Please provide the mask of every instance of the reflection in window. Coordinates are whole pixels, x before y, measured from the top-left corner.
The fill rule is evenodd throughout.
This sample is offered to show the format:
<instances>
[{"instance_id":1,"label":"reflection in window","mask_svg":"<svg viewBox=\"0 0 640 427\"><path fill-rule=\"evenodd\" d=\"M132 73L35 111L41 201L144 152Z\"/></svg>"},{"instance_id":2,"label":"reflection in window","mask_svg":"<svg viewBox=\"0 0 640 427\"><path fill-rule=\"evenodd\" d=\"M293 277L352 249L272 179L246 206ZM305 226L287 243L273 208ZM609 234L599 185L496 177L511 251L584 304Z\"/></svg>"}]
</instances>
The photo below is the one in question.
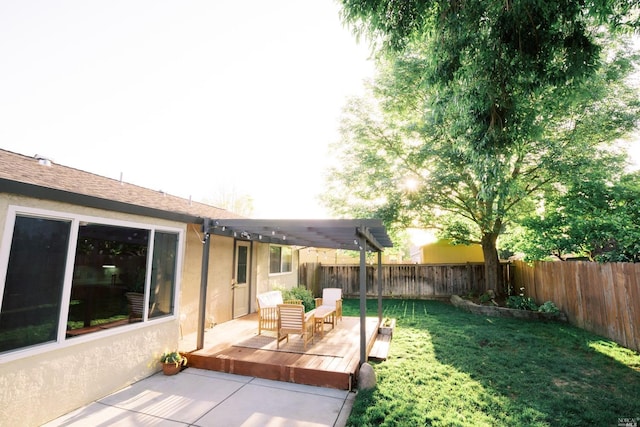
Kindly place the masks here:
<instances>
[{"instance_id":1,"label":"reflection in window","mask_svg":"<svg viewBox=\"0 0 640 427\"><path fill-rule=\"evenodd\" d=\"M149 302L149 318L153 318L168 315L173 313L174 305L177 251L178 241L178 235L170 233L156 232L154 239L154 254L152 264L152 269Z\"/></svg>"},{"instance_id":2,"label":"reflection in window","mask_svg":"<svg viewBox=\"0 0 640 427\"><path fill-rule=\"evenodd\" d=\"M61 298L64 281L64 273L68 248L70 221L65 221L16 216L0 313L0 352L57 340Z\"/></svg>"},{"instance_id":3,"label":"reflection in window","mask_svg":"<svg viewBox=\"0 0 640 427\"><path fill-rule=\"evenodd\" d=\"M144 229L120 227L100 224L82 223L79 228L67 328L69 336L114 326L132 321L141 321L143 317L141 306L136 307L131 298L132 294L137 294L142 302L144 297L149 231Z\"/></svg>"},{"instance_id":4,"label":"reflection in window","mask_svg":"<svg viewBox=\"0 0 640 427\"><path fill-rule=\"evenodd\" d=\"M120 226L69 219L44 218L29 214L16 214L10 248L2 248L9 251L5 283L0 283L0 352L8 351L61 340L65 335L69 338L136 322L143 322L175 313L176 276L179 233L135 227ZM74 240L71 231L77 223L78 232L74 253L70 253ZM66 277L68 260L73 257L72 277ZM149 259L150 236L153 236L153 259ZM69 295L68 305L63 303L63 295Z\"/></svg>"},{"instance_id":5,"label":"reflection in window","mask_svg":"<svg viewBox=\"0 0 640 427\"><path fill-rule=\"evenodd\" d=\"M292 248L285 246L276 246L272 245L270 248L270 273L277 273L292 272Z\"/></svg>"},{"instance_id":6,"label":"reflection in window","mask_svg":"<svg viewBox=\"0 0 640 427\"><path fill-rule=\"evenodd\" d=\"M242 284L247 283L248 259L248 247L243 245L239 245L237 249L237 262L236 279L237 283Z\"/></svg>"}]
</instances>

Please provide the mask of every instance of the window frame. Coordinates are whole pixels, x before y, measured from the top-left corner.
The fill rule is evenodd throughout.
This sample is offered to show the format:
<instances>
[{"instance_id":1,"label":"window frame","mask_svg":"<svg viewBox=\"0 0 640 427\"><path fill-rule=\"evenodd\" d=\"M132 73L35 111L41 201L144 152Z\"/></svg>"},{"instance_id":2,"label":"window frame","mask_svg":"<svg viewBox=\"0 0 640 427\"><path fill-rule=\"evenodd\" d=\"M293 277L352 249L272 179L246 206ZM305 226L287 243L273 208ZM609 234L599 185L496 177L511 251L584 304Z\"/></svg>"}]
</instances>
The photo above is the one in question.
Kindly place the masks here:
<instances>
[{"instance_id":1,"label":"window frame","mask_svg":"<svg viewBox=\"0 0 640 427\"><path fill-rule=\"evenodd\" d=\"M293 272L293 247L285 245L269 244L269 275L278 275L289 274ZM271 253L272 255L271 248L273 247L280 248L279 261L279 271L271 271ZM285 265L283 253L285 249L289 251L289 260L288 264L289 266L289 270L284 271L283 266Z\"/></svg>"},{"instance_id":2,"label":"window frame","mask_svg":"<svg viewBox=\"0 0 640 427\"><path fill-rule=\"evenodd\" d=\"M39 354L56 349L60 349L115 335L119 335L134 330L162 323L175 321L179 315L179 301L184 241L184 229L156 224L149 222L141 222L104 217L16 205L7 205L4 230L0 244L0 308L1 310L16 217L23 216L71 222L66 264L64 268L64 278L61 298L56 341L48 342L7 351L0 354L0 362L8 361ZM145 274L145 300L143 321L106 329L70 338L66 338L66 327L69 310L76 250L80 223L86 222L119 227L145 229L149 231L148 253L153 254L156 231L177 235L177 247L175 273L175 285L173 290L174 312L164 316L149 318L148 313L149 293L153 255L147 258L147 268Z\"/></svg>"}]
</instances>

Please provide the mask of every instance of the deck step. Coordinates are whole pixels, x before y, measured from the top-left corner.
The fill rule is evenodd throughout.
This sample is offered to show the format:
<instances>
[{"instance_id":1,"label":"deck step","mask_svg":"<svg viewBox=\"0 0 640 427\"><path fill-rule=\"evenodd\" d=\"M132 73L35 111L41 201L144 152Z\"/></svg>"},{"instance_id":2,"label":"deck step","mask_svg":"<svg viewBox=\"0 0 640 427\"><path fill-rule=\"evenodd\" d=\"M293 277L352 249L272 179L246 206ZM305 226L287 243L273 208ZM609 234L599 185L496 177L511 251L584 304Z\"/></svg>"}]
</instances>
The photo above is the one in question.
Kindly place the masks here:
<instances>
[{"instance_id":1,"label":"deck step","mask_svg":"<svg viewBox=\"0 0 640 427\"><path fill-rule=\"evenodd\" d=\"M386 360L388 356L392 335L378 334L369 355L369 359L378 360Z\"/></svg>"}]
</instances>

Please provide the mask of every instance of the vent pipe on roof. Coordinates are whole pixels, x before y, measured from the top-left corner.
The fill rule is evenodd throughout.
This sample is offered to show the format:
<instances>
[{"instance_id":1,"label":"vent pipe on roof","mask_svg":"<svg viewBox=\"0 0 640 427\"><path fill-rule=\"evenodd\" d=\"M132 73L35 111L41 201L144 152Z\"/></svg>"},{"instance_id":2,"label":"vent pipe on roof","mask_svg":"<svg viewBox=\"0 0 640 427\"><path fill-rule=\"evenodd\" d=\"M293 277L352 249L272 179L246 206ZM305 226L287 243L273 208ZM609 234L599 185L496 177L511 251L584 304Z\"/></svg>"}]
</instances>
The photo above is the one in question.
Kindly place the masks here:
<instances>
[{"instance_id":1,"label":"vent pipe on roof","mask_svg":"<svg viewBox=\"0 0 640 427\"><path fill-rule=\"evenodd\" d=\"M34 157L38 162L38 164L45 166L52 166L52 162L50 159L40 155L36 154Z\"/></svg>"},{"instance_id":2,"label":"vent pipe on roof","mask_svg":"<svg viewBox=\"0 0 640 427\"><path fill-rule=\"evenodd\" d=\"M120 184L123 185L123 172L120 172Z\"/></svg>"}]
</instances>

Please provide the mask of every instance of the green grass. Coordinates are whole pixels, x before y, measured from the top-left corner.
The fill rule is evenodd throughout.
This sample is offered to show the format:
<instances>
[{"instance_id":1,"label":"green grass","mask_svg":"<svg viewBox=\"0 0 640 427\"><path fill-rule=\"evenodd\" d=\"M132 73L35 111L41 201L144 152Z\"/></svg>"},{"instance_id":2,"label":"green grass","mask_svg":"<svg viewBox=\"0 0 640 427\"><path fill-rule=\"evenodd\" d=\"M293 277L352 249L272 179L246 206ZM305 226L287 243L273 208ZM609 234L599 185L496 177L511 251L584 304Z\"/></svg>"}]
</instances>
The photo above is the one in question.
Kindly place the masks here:
<instances>
[{"instance_id":1,"label":"green grass","mask_svg":"<svg viewBox=\"0 0 640 427\"><path fill-rule=\"evenodd\" d=\"M609 340L563 323L529 321L478 316L468 313L442 302L415 300L385 300L383 316L397 319L388 360L373 365L377 378L377 389L358 393L347 426L617 426L622 418L636 418L640 424L640 355ZM344 316L359 316L359 300L345 300ZM377 300L368 302L367 315L377 315Z\"/></svg>"}]
</instances>

